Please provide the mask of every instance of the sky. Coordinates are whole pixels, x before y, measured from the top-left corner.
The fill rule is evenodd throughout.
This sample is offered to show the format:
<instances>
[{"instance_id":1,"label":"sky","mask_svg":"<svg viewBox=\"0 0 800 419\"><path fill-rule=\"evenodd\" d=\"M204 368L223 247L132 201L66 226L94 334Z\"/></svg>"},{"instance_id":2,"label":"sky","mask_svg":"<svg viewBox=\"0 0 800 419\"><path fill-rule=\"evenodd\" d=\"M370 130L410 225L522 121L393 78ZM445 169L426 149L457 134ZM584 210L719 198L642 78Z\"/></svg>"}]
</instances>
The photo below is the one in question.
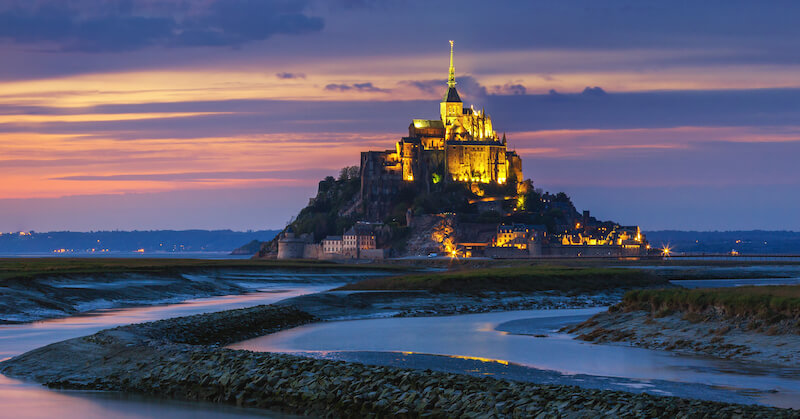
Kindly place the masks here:
<instances>
[{"instance_id":1,"label":"sky","mask_svg":"<svg viewBox=\"0 0 800 419\"><path fill-rule=\"evenodd\" d=\"M200 229L280 229L314 196L318 180L359 162L360 151L392 149L413 118L436 118L447 75L449 40L454 40L457 87L466 104L485 109L522 158L524 175L544 190L568 193L579 210L589 209L595 217L652 230L800 230L800 25L796 24L800 3L792 1L524 1L218 0L7 0L0 1L0 231Z\"/></svg>"}]
</instances>

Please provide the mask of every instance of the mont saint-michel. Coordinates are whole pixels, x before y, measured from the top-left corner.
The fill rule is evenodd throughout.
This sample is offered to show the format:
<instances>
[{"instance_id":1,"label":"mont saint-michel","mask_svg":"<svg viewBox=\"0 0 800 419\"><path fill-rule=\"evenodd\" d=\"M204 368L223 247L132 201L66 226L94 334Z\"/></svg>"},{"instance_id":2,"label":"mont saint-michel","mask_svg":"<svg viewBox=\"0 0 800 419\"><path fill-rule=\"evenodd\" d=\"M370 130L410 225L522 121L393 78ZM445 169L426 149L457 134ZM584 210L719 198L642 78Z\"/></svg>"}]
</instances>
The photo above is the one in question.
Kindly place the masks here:
<instances>
[{"instance_id":1,"label":"mont saint-michel","mask_svg":"<svg viewBox=\"0 0 800 419\"><path fill-rule=\"evenodd\" d=\"M638 226L626 226L592 217L587 209L579 213L565 192L552 194L535 187L533 180L524 178L521 158L513 149L513 140L497 131L487 110L466 105L458 91L454 57L454 42L450 40L449 73L436 119L413 118L408 126L408 135L400 138L393 149L361 152L360 166L342 169L339 178L328 177L319 183L318 193L276 239L261 246L259 257L286 259L381 259L392 256L429 256L513 258L546 257L607 257L661 255L665 249L652 249ZM422 108L421 113L433 113Z\"/></svg>"},{"instance_id":2,"label":"mont saint-michel","mask_svg":"<svg viewBox=\"0 0 800 419\"><path fill-rule=\"evenodd\" d=\"M0 2L0 239L0 419L117 419L368 418L372 419L683 418L800 418L800 134L800 2L486 1L151 0L4 0Z\"/></svg>"}]
</instances>

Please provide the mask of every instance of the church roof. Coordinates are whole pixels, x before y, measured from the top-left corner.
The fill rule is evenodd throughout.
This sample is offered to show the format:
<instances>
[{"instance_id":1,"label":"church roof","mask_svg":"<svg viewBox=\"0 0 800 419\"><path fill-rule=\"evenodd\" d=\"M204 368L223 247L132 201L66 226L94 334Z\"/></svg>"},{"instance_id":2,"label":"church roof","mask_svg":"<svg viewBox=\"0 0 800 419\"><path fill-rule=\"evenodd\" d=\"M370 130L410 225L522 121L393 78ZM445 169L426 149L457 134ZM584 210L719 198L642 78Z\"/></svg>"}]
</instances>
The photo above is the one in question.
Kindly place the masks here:
<instances>
[{"instance_id":1,"label":"church roof","mask_svg":"<svg viewBox=\"0 0 800 419\"><path fill-rule=\"evenodd\" d=\"M462 102L458 93L455 87L453 86L454 87L449 87L445 95L444 96L444 102Z\"/></svg>"},{"instance_id":2,"label":"church roof","mask_svg":"<svg viewBox=\"0 0 800 419\"><path fill-rule=\"evenodd\" d=\"M504 146L502 142L492 140L488 139L482 140L447 140L446 143L448 145L474 146Z\"/></svg>"},{"instance_id":3,"label":"church roof","mask_svg":"<svg viewBox=\"0 0 800 419\"><path fill-rule=\"evenodd\" d=\"M414 119L412 122L415 128L434 128L443 129L445 124L440 120L432 120L418 119Z\"/></svg>"}]
</instances>

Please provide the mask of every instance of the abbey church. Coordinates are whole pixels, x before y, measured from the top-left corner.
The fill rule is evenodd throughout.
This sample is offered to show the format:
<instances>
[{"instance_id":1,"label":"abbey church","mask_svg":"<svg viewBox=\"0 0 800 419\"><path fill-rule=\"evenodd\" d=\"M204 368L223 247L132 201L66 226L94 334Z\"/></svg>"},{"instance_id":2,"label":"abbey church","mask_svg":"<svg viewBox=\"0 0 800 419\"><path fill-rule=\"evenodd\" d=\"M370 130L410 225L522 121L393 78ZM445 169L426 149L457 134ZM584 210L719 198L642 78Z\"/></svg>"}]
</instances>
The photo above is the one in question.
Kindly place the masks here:
<instances>
[{"instance_id":1,"label":"abbey church","mask_svg":"<svg viewBox=\"0 0 800 419\"><path fill-rule=\"evenodd\" d=\"M456 87L453 46L450 40L450 64L446 89L440 103L438 119L413 119L408 127L408 135L399 139L394 149L362 152L358 176L345 169L338 180L330 176L320 182L317 194L280 236L267 247L279 258L314 258L325 259L348 258L378 259L394 256L449 255L453 257L481 256L495 258L564 257L636 257L661 253L651 248L639 226L625 226L591 217L589 211L578 212L570 198L564 193L551 194L534 187L531 179L524 179L519 154L508 149L506 136L495 131L491 117L485 111L465 106Z\"/></svg>"},{"instance_id":2,"label":"abbey church","mask_svg":"<svg viewBox=\"0 0 800 419\"><path fill-rule=\"evenodd\" d=\"M492 183L501 185L522 180L521 160L515 151L508 151L505 135L501 137L494 131L491 118L482 110L478 111L471 107L465 107L456 88L455 71L453 59L453 41L450 41L450 62L447 89L440 104L440 118L435 120L425 119L415 119L410 123L407 136L398 141L394 150L361 152L361 195L368 217L376 215L386 210L382 206L388 205L393 195L404 186L411 184L430 191L432 185L442 182Z\"/></svg>"}]
</instances>

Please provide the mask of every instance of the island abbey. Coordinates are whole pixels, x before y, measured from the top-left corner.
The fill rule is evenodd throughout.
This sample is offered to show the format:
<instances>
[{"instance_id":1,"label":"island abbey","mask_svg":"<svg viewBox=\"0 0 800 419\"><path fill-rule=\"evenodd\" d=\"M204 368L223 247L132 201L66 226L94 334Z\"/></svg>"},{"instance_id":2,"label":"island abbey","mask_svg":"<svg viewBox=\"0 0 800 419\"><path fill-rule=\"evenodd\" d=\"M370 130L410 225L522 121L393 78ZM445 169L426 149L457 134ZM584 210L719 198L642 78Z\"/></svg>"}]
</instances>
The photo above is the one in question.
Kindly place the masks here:
<instances>
[{"instance_id":1,"label":"island abbey","mask_svg":"<svg viewBox=\"0 0 800 419\"><path fill-rule=\"evenodd\" d=\"M476 110L472 107L465 107L456 88L455 70L453 58L453 41L450 41L450 61L447 87L441 103L439 119L413 119L408 128L408 136L399 139L394 150L362 152L361 159L362 199L366 206L367 215L381 213L385 205L404 183L413 183L422 188L430 190L431 185L441 182L494 183L499 184L522 181L522 168L520 158L515 151L507 151L507 141L505 135L501 137L494 131L491 118L484 110Z\"/></svg>"},{"instance_id":2,"label":"island abbey","mask_svg":"<svg viewBox=\"0 0 800 419\"><path fill-rule=\"evenodd\" d=\"M625 226L591 217L588 210L580 214L565 193L551 194L533 187L533 181L523 178L521 159L515 151L508 150L506 135L495 132L491 117L484 111L465 106L456 87L453 46L450 40L450 59L448 79L437 119L413 119L408 127L408 135L399 139L392 150L362 152L357 176L347 168L343 170L338 180L330 177L320 182L317 194L270 247L281 258L335 259L340 258L377 259L394 256L419 255L480 256L495 258L558 257L635 257L649 255L652 250L639 226Z\"/></svg>"}]
</instances>

